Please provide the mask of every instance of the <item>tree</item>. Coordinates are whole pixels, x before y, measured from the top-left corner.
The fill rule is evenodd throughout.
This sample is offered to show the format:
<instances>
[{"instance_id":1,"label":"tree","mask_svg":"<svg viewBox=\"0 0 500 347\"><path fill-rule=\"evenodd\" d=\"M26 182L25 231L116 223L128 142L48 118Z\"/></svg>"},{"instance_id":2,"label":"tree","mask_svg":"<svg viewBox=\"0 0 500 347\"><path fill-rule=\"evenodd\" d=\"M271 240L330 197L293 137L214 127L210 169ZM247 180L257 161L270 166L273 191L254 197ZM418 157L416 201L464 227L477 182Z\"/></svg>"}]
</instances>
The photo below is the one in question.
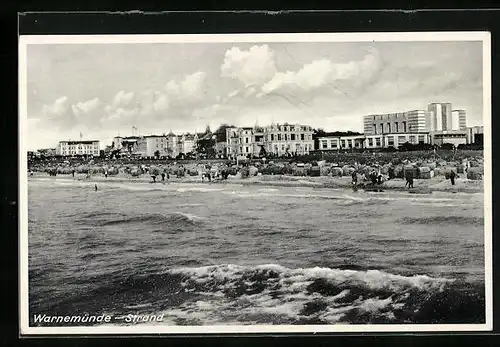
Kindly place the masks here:
<instances>
[{"instance_id":1,"label":"tree","mask_svg":"<svg viewBox=\"0 0 500 347\"><path fill-rule=\"evenodd\" d=\"M265 157L267 156L267 152L264 146L260 146L259 156L261 157Z\"/></svg>"},{"instance_id":2,"label":"tree","mask_svg":"<svg viewBox=\"0 0 500 347\"><path fill-rule=\"evenodd\" d=\"M449 143L443 143L440 148L443 150L452 150L454 149L454 145Z\"/></svg>"},{"instance_id":3,"label":"tree","mask_svg":"<svg viewBox=\"0 0 500 347\"><path fill-rule=\"evenodd\" d=\"M401 145L399 149L401 150L399 151L413 151L415 146L412 144L408 142L405 142L405 143Z\"/></svg>"},{"instance_id":4,"label":"tree","mask_svg":"<svg viewBox=\"0 0 500 347\"><path fill-rule=\"evenodd\" d=\"M216 134L216 141L219 142L226 142L226 129L234 127L233 125L229 125L224 123L225 124L220 125L218 128L214 133L215 136Z\"/></svg>"},{"instance_id":5,"label":"tree","mask_svg":"<svg viewBox=\"0 0 500 347\"><path fill-rule=\"evenodd\" d=\"M215 152L215 147L214 149L215 144L215 140L211 137L209 138L203 138L198 140L196 144L196 152L201 155L207 158L214 158L216 153Z\"/></svg>"}]
</instances>

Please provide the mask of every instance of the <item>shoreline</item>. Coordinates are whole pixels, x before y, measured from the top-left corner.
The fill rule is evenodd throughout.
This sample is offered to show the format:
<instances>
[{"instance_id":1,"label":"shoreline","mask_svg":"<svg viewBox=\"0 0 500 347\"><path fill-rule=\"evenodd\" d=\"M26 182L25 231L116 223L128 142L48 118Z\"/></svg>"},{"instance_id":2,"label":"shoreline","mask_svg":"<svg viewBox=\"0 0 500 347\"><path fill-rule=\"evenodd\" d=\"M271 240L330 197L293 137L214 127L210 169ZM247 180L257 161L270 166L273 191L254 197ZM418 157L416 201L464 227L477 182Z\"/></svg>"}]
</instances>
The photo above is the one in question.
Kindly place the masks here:
<instances>
[{"instance_id":1,"label":"shoreline","mask_svg":"<svg viewBox=\"0 0 500 347\"><path fill-rule=\"evenodd\" d=\"M235 184L240 185L282 187L305 187L339 189L353 189L350 177L330 177L326 176L314 177L307 176L303 177L298 176L278 175L262 175L245 178L239 178L234 176L230 176L225 180L217 180L210 182L202 182L200 177L196 176L179 178L174 177L165 182L165 184L174 183L188 184L221 185ZM433 192L464 193L484 193L484 188L483 181L477 181L464 178L458 178L453 186L449 180L439 177L435 177L430 179L415 179L413 189L409 189L405 188L405 179L397 179L388 180L379 185L372 186L371 183L357 187L362 191L406 191L417 194L429 194ZM83 174L77 174L74 178L70 175L61 174L55 177L47 174L36 173L32 176L28 176L28 178L48 178L56 180L61 179L88 182L102 182L131 183L136 182L154 184L149 176L136 177L126 176L121 174L105 177L102 175L94 175L88 178ZM162 184L161 180L157 180L155 184Z\"/></svg>"}]
</instances>

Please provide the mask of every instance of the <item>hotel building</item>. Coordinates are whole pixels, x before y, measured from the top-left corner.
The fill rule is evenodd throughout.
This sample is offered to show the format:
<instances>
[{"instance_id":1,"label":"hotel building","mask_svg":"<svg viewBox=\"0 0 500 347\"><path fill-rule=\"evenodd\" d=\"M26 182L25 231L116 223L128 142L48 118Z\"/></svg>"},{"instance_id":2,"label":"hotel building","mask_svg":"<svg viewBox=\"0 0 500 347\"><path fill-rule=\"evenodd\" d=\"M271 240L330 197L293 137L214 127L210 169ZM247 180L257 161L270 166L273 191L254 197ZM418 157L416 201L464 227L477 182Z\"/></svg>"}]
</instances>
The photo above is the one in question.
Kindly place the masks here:
<instances>
[{"instance_id":1,"label":"hotel building","mask_svg":"<svg viewBox=\"0 0 500 347\"><path fill-rule=\"evenodd\" d=\"M376 149L377 148L398 147L407 142L413 144L432 144L441 145L445 143L450 143L456 145L468 143L466 129L466 110L453 110L450 103L432 103L428 105L428 110L414 110L403 112L369 115L363 117L364 136L334 137L330 136L319 138L319 150L334 150L358 148Z\"/></svg>"},{"instance_id":2,"label":"hotel building","mask_svg":"<svg viewBox=\"0 0 500 347\"><path fill-rule=\"evenodd\" d=\"M79 141L60 141L56 150L56 154L59 155L64 156L85 155L100 156L100 142L97 140L91 140L85 141L81 140Z\"/></svg>"},{"instance_id":3,"label":"hotel building","mask_svg":"<svg viewBox=\"0 0 500 347\"><path fill-rule=\"evenodd\" d=\"M197 134L193 134L187 133L188 134L183 134L179 136L177 136L177 154L186 154L191 153L196 151L196 145L198 138Z\"/></svg>"},{"instance_id":4,"label":"hotel building","mask_svg":"<svg viewBox=\"0 0 500 347\"><path fill-rule=\"evenodd\" d=\"M245 156L259 156L262 152L271 153L278 156L287 155L300 155L307 154L314 150L314 141L312 138L313 131L311 126L295 124L294 125L286 123L282 125L278 124L273 124L269 126L261 127L256 126L252 127L226 128L227 155L230 157Z\"/></svg>"}]
</instances>

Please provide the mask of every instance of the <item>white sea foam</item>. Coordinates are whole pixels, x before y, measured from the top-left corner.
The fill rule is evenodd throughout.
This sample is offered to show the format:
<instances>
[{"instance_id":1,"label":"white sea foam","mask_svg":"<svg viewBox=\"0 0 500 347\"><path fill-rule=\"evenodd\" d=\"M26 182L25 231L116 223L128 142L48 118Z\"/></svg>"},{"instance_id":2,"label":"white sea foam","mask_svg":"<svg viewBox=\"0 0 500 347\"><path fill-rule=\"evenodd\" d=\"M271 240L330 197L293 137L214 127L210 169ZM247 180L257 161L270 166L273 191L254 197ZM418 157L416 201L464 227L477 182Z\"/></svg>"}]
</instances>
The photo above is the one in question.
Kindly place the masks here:
<instances>
[{"instance_id":1,"label":"white sea foam","mask_svg":"<svg viewBox=\"0 0 500 347\"><path fill-rule=\"evenodd\" d=\"M209 286L210 290L203 293L206 298L203 302L186 302L179 307L178 318L207 320L221 312L237 321L238 317L244 317L247 324L254 317L272 315L293 320L316 318L332 324L341 321L345 314L352 310L374 314L390 318L392 310L401 309L409 295L409 290L432 291L441 291L444 285L453 281L445 278L433 278L425 275L405 276L387 273L379 270L357 271L315 267L302 269L291 269L275 264L266 264L254 267L227 264L223 265L172 269L166 272L188 276L182 285L189 287L192 283ZM253 276L255 271L265 272L259 275L266 288L255 294L242 294L235 300L229 299L224 293L229 289L236 289L241 285L252 286L257 282L246 280L246 276ZM325 280L329 283L340 288L345 287L341 292L334 295L325 295L320 292L310 291L310 285L317 279ZM350 288L366 288L366 293L384 290L394 294L388 297L366 297L360 296L349 302L339 301L351 294ZM324 303L325 307L306 313L303 309L316 300ZM266 275L266 271L272 271L274 275ZM177 315L175 310L169 314Z\"/></svg>"}]
</instances>

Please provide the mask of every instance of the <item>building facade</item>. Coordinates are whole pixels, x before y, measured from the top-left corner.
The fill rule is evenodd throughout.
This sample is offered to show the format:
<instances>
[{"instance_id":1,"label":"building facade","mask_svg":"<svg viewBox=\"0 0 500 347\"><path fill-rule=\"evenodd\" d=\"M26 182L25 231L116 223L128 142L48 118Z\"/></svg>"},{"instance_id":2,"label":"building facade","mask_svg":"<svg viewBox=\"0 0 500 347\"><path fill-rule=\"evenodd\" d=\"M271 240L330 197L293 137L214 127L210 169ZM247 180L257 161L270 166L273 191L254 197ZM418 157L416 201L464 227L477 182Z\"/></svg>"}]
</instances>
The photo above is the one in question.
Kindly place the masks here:
<instances>
[{"instance_id":1,"label":"building facade","mask_svg":"<svg viewBox=\"0 0 500 347\"><path fill-rule=\"evenodd\" d=\"M160 157L167 157L167 135L148 135L140 138L137 142L137 146L133 154L137 154L143 157L154 157L158 155Z\"/></svg>"},{"instance_id":2,"label":"building facade","mask_svg":"<svg viewBox=\"0 0 500 347\"><path fill-rule=\"evenodd\" d=\"M171 131L166 135L166 155L172 158L175 158L179 153L179 148L178 144L179 140L179 136L178 136Z\"/></svg>"},{"instance_id":3,"label":"building facade","mask_svg":"<svg viewBox=\"0 0 500 347\"><path fill-rule=\"evenodd\" d=\"M364 135L378 135L400 133L415 133L428 131L428 121L429 113L422 110L410 110L412 111L372 115L368 115L364 117Z\"/></svg>"},{"instance_id":4,"label":"building facade","mask_svg":"<svg viewBox=\"0 0 500 347\"><path fill-rule=\"evenodd\" d=\"M343 136L330 136L318 138L319 145L318 149L323 151L328 150L338 150L361 149L376 149L392 147L397 148L407 142L413 144L426 143L430 143L431 139L429 133L390 133L392 134L369 135Z\"/></svg>"},{"instance_id":5,"label":"building facade","mask_svg":"<svg viewBox=\"0 0 500 347\"><path fill-rule=\"evenodd\" d=\"M467 135L465 131L459 130L444 130L442 131L435 131L430 133L431 139L432 144L440 146L444 144L451 144L455 146L462 144L467 144Z\"/></svg>"},{"instance_id":6,"label":"building facade","mask_svg":"<svg viewBox=\"0 0 500 347\"><path fill-rule=\"evenodd\" d=\"M278 124L262 127L257 126L253 127L229 128L226 129L226 139L227 153L228 157L235 158L238 156L264 156L267 154L272 154L277 156L292 155L300 155L307 154L314 150L314 141L312 137L313 131L311 126L295 124L294 125L286 123L282 125Z\"/></svg>"},{"instance_id":7,"label":"building facade","mask_svg":"<svg viewBox=\"0 0 500 347\"><path fill-rule=\"evenodd\" d=\"M198 137L196 134L192 134L186 133L188 134L183 134L177 137L177 154L183 154L194 153L196 150L196 144Z\"/></svg>"},{"instance_id":8,"label":"building facade","mask_svg":"<svg viewBox=\"0 0 500 347\"><path fill-rule=\"evenodd\" d=\"M59 155L64 156L85 155L100 156L100 142L97 140L91 140L85 141L81 140L79 141L60 141L56 150L56 154Z\"/></svg>"},{"instance_id":9,"label":"building facade","mask_svg":"<svg viewBox=\"0 0 500 347\"><path fill-rule=\"evenodd\" d=\"M472 126L474 127L470 127L466 128L466 136L467 144L472 144L483 145L484 141L484 126Z\"/></svg>"}]
</instances>

